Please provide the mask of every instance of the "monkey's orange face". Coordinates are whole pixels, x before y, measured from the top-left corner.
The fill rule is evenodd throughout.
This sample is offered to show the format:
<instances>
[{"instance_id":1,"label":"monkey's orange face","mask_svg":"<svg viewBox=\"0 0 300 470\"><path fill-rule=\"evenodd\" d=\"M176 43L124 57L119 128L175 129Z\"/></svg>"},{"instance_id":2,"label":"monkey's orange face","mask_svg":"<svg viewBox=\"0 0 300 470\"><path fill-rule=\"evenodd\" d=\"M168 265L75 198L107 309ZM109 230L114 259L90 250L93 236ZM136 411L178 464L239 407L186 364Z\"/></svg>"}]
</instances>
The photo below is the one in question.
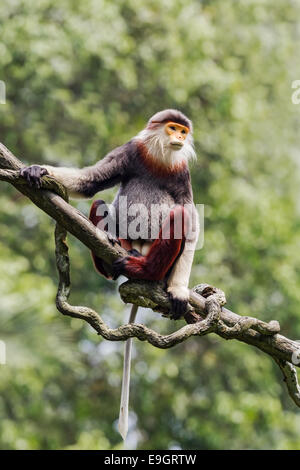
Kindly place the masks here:
<instances>
[{"instance_id":1,"label":"monkey's orange face","mask_svg":"<svg viewBox=\"0 0 300 470\"><path fill-rule=\"evenodd\" d=\"M184 142L189 132L189 128L183 125L176 123L172 122L168 122L165 126L165 133L169 135L170 145L175 149L180 149L184 144Z\"/></svg>"}]
</instances>

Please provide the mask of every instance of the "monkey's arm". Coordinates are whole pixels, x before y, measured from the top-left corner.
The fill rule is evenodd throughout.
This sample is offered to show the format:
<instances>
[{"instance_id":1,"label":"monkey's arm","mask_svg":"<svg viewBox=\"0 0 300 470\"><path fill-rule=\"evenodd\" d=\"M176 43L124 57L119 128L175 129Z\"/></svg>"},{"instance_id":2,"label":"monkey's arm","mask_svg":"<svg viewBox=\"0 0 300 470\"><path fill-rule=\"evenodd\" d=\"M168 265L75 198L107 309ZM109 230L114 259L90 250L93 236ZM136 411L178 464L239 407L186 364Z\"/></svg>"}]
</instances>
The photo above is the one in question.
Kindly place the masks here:
<instances>
[{"instance_id":1,"label":"monkey's arm","mask_svg":"<svg viewBox=\"0 0 300 470\"><path fill-rule=\"evenodd\" d=\"M117 148L110 153L96 164L92 166L79 169L60 167L32 165L21 170L21 174L33 185L39 187L41 183L40 179L43 175L48 174L54 177L66 187L71 197L84 198L89 198L98 192L113 186L119 183L128 171L129 157L129 148L127 144Z\"/></svg>"}]
</instances>

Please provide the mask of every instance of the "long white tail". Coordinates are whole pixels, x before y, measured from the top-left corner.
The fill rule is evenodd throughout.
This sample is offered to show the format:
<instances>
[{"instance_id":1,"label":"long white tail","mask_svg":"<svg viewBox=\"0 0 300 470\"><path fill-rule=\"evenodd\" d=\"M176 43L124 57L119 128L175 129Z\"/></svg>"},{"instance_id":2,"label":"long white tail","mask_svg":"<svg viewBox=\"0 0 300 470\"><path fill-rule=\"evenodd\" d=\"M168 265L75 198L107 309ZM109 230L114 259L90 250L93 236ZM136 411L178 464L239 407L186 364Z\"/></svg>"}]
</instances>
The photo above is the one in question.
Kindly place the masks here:
<instances>
[{"instance_id":1,"label":"long white tail","mask_svg":"<svg viewBox=\"0 0 300 470\"><path fill-rule=\"evenodd\" d=\"M124 361L123 370L122 389L121 394L120 411L119 416L118 429L124 441L125 441L127 435L128 429L128 416L129 394L130 378L131 360L132 338L129 338L125 343ZM129 323L134 323L137 314L138 306L132 305L129 319Z\"/></svg>"}]
</instances>

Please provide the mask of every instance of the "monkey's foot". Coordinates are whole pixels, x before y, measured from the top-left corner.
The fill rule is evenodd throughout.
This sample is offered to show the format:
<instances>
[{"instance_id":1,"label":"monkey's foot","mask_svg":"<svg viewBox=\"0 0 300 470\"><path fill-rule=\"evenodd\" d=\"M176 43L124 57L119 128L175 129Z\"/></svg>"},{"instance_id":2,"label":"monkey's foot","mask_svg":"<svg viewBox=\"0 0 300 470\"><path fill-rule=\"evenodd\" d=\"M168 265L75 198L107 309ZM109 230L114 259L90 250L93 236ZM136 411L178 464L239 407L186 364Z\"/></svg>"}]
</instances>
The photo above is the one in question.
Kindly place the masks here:
<instances>
[{"instance_id":1,"label":"monkey's foot","mask_svg":"<svg viewBox=\"0 0 300 470\"><path fill-rule=\"evenodd\" d=\"M188 312L189 308L188 299L189 301L189 290L185 287L169 287L167 290L170 299L172 312L170 318L176 320L177 320L184 316L184 314Z\"/></svg>"},{"instance_id":2,"label":"monkey's foot","mask_svg":"<svg viewBox=\"0 0 300 470\"><path fill-rule=\"evenodd\" d=\"M184 315L188 310L188 302L189 301L185 300L174 298L170 296L171 306L172 310L172 314L170 316L171 319L176 320L177 320L184 316Z\"/></svg>"},{"instance_id":3,"label":"monkey's foot","mask_svg":"<svg viewBox=\"0 0 300 470\"><path fill-rule=\"evenodd\" d=\"M42 167L38 165L34 165L20 169L20 175L24 177L30 185L31 186L39 188L41 187L41 180L42 176L47 175L49 174L47 169Z\"/></svg>"},{"instance_id":4,"label":"monkey's foot","mask_svg":"<svg viewBox=\"0 0 300 470\"><path fill-rule=\"evenodd\" d=\"M121 257L114 261L112 265L112 279L115 280L120 276L120 275L125 274L125 269L127 257Z\"/></svg>"}]
</instances>

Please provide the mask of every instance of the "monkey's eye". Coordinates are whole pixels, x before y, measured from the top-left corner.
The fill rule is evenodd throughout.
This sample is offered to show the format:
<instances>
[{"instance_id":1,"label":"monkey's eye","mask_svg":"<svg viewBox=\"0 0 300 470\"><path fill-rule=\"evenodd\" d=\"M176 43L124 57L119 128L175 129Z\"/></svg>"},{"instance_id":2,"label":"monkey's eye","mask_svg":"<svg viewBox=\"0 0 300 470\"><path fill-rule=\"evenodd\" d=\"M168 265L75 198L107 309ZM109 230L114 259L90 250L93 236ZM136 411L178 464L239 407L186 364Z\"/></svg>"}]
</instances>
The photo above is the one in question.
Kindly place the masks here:
<instances>
[{"instance_id":1,"label":"monkey's eye","mask_svg":"<svg viewBox=\"0 0 300 470\"><path fill-rule=\"evenodd\" d=\"M176 127L174 126L170 126L170 128L171 130L176 131Z\"/></svg>"},{"instance_id":2,"label":"monkey's eye","mask_svg":"<svg viewBox=\"0 0 300 470\"><path fill-rule=\"evenodd\" d=\"M186 131L184 130L181 131L182 134L186 134Z\"/></svg>"}]
</instances>

